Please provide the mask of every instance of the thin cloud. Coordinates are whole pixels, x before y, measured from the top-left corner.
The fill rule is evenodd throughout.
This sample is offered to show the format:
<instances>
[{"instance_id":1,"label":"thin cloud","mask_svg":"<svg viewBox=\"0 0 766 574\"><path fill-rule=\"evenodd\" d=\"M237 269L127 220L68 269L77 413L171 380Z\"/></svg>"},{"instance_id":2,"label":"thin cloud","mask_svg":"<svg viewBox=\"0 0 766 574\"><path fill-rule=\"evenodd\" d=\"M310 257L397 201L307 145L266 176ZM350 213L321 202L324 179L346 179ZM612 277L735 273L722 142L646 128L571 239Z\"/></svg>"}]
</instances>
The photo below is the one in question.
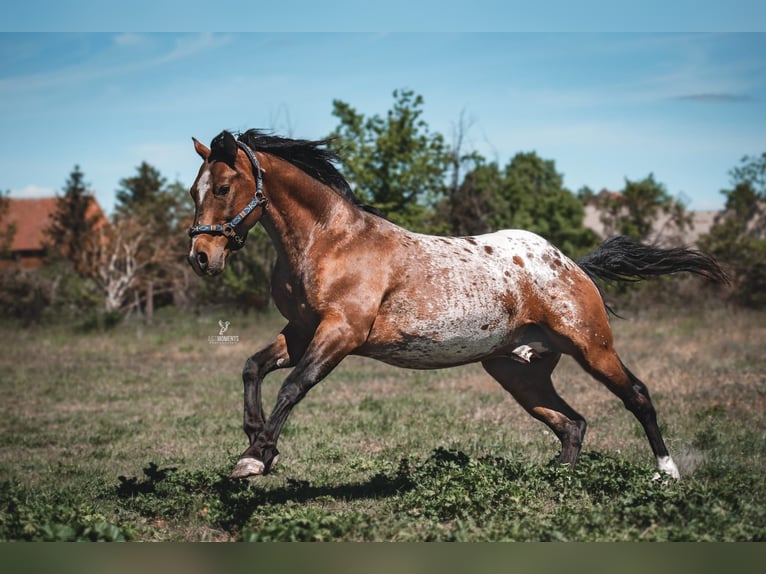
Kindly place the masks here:
<instances>
[{"instance_id":1,"label":"thin cloud","mask_svg":"<svg viewBox=\"0 0 766 574\"><path fill-rule=\"evenodd\" d=\"M48 73L22 75L14 77L0 78L0 97L9 93L30 92L99 81L134 73L193 57L201 53L218 48L231 42L232 37L226 34L199 33L179 36L175 39L173 45L152 56L142 56L135 60L116 64L112 59L92 65L86 63ZM112 44L120 49L132 48L151 44L152 36L139 34L118 34L112 40Z\"/></svg>"},{"instance_id":2,"label":"thin cloud","mask_svg":"<svg viewBox=\"0 0 766 574\"><path fill-rule=\"evenodd\" d=\"M214 49L227 44L231 42L232 36L225 34L216 34L206 32L188 36L182 36L176 40L174 48L168 53L158 58L152 65L163 64L191 57L203 52Z\"/></svg>"},{"instance_id":3,"label":"thin cloud","mask_svg":"<svg viewBox=\"0 0 766 574\"><path fill-rule=\"evenodd\" d=\"M57 194L55 189L34 185L27 185L25 188L10 190L10 197L23 199L26 198L40 198L56 196Z\"/></svg>"},{"instance_id":4,"label":"thin cloud","mask_svg":"<svg viewBox=\"0 0 766 574\"><path fill-rule=\"evenodd\" d=\"M707 92L705 93L695 93L678 96L672 99L678 101L682 101L704 103L740 103L754 101L751 96L742 94L726 93Z\"/></svg>"}]
</instances>

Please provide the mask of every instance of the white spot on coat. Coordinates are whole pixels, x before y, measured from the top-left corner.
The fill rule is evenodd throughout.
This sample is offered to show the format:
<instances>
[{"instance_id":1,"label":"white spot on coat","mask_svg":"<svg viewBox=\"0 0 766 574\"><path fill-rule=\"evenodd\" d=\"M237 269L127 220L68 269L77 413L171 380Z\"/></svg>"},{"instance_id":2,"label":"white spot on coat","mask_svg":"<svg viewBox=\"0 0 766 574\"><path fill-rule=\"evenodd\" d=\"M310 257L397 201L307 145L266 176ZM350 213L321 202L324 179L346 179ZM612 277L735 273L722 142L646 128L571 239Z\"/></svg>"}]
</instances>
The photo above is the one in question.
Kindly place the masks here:
<instances>
[{"instance_id":1,"label":"white spot on coat","mask_svg":"<svg viewBox=\"0 0 766 574\"><path fill-rule=\"evenodd\" d=\"M198 196L197 205L202 207L206 195L210 189L211 185L211 177L210 170L206 169L200 176L197 181L197 188Z\"/></svg>"},{"instance_id":2,"label":"white spot on coat","mask_svg":"<svg viewBox=\"0 0 766 574\"><path fill-rule=\"evenodd\" d=\"M199 214L205 198L211 187L211 174L209 169L205 169L196 181L197 197L197 213ZM197 236L194 236L191 242L190 257L195 257L195 245ZM201 224L201 220L198 218L196 222L197 226Z\"/></svg>"}]
</instances>

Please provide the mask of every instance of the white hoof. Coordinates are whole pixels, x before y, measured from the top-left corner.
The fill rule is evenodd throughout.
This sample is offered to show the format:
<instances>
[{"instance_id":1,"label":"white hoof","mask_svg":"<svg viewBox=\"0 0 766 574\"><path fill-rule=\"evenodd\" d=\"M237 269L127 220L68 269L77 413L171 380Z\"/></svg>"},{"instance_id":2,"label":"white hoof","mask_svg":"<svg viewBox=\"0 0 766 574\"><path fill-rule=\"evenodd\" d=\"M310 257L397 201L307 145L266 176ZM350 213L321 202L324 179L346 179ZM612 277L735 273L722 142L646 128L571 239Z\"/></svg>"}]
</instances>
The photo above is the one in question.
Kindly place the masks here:
<instances>
[{"instance_id":1,"label":"white hoof","mask_svg":"<svg viewBox=\"0 0 766 574\"><path fill-rule=\"evenodd\" d=\"M251 476L262 475L264 472L265 466L263 462L254 458L242 458L237 463L231 474L231 478L244 478Z\"/></svg>"},{"instance_id":2,"label":"white hoof","mask_svg":"<svg viewBox=\"0 0 766 574\"><path fill-rule=\"evenodd\" d=\"M668 476L676 480L680 479L680 474L676 465L670 456L663 457L658 457L657 460L658 472L653 476L653 480L658 480L664 476Z\"/></svg>"}]
</instances>

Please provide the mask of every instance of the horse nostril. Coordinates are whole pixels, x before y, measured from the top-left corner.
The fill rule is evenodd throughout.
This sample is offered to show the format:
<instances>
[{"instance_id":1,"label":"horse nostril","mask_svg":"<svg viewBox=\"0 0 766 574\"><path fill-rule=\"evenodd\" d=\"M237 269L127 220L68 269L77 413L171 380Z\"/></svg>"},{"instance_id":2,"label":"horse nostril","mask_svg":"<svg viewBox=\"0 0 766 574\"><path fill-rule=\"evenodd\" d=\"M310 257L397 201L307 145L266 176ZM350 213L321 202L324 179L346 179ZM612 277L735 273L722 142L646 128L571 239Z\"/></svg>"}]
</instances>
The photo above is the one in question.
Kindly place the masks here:
<instances>
[{"instance_id":1,"label":"horse nostril","mask_svg":"<svg viewBox=\"0 0 766 574\"><path fill-rule=\"evenodd\" d=\"M198 252L196 256L196 258L197 262L201 269L206 269L208 262L208 257L206 253L204 252Z\"/></svg>"}]
</instances>

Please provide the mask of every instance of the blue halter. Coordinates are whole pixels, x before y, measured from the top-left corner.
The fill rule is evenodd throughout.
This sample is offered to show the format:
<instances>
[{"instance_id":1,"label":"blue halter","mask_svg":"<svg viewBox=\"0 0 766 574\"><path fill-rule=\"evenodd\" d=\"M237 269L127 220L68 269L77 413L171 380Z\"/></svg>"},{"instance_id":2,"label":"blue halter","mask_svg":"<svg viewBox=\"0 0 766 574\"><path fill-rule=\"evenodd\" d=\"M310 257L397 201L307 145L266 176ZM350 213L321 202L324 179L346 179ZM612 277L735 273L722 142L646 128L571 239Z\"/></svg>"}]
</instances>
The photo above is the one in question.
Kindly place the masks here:
<instances>
[{"instance_id":1,"label":"blue halter","mask_svg":"<svg viewBox=\"0 0 766 574\"><path fill-rule=\"evenodd\" d=\"M236 228L242 221L246 217L257 207L261 206L266 207L268 201L263 192L262 170L256 157L250 148L244 142L236 141L237 145L244 151L251 163L256 181L256 188L254 198L232 219L222 224L208 224L196 225L189 228L188 233L189 237L193 237L201 234L222 235L228 238L233 244L231 249L236 250L240 249L244 246L247 233L241 236L237 234Z\"/></svg>"}]
</instances>

